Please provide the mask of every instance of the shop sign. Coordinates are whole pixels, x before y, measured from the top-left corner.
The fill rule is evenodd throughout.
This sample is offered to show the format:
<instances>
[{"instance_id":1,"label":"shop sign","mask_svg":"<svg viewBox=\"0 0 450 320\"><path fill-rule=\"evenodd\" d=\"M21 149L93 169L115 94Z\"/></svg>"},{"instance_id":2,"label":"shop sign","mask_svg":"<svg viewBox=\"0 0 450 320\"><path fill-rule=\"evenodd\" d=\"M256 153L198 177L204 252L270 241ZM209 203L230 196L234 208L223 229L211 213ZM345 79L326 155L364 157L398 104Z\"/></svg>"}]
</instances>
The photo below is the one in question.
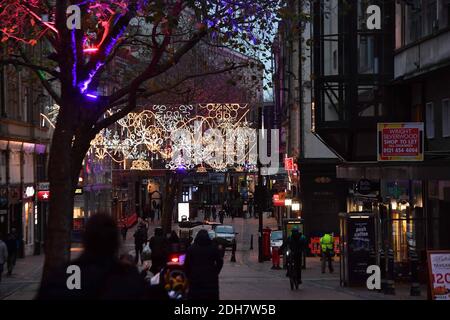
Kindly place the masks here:
<instances>
[{"instance_id":1,"label":"shop sign","mask_svg":"<svg viewBox=\"0 0 450 320\"><path fill-rule=\"evenodd\" d=\"M356 185L356 192L362 195L367 195L373 192L374 190L373 186L370 180L366 179L360 179Z\"/></svg>"},{"instance_id":2,"label":"shop sign","mask_svg":"<svg viewBox=\"0 0 450 320\"><path fill-rule=\"evenodd\" d=\"M429 280L430 287L433 300L450 300L450 251L436 251L427 251L428 258Z\"/></svg>"},{"instance_id":3,"label":"shop sign","mask_svg":"<svg viewBox=\"0 0 450 320\"><path fill-rule=\"evenodd\" d=\"M42 182L38 183L38 185L37 190L40 191L46 191L50 190L49 186L49 182Z\"/></svg>"},{"instance_id":4,"label":"shop sign","mask_svg":"<svg viewBox=\"0 0 450 320\"><path fill-rule=\"evenodd\" d=\"M374 221L372 217L364 215L351 215L347 221L347 239L348 279L351 284L357 284L362 285L366 283L367 277L367 268L369 265L370 251L374 249Z\"/></svg>"},{"instance_id":5,"label":"shop sign","mask_svg":"<svg viewBox=\"0 0 450 320\"><path fill-rule=\"evenodd\" d=\"M378 123L378 161L424 161L424 124L420 122L421 123Z\"/></svg>"},{"instance_id":6,"label":"shop sign","mask_svg":"<svg viewBox=\"0 0 450 320\"><path fill-rule=\"evenodd\" d=\"M332 179L329 177L317 177L314 179L315 183L320 184L327 184L331 183Z\"/></svg>"},{"instance_id":7,"label":"shop sign","mask_svg":"<svg viewBox=\"0 0 450 320\"><path fill-rule=\"evenodd\" d=\"M294 158L290 157L292 158L285 158L284 161L284 167L286 171L293 171L294 169Z\"/></svg>"},{"instance_id":8,"label":"shop sign","mask_svg":"<svg viewBox=\"0 0 450 320\"><path fill-rule=\"evenodd\" d=\"M273 204L274 206L283 207L285 206L285 193L283 192L281 193L277 193L273 195L273 200L272 198Z\"/></svg>"},{"instance_id":9,"label":"shop sign","mask_svg":"<svg viewBox=\"0 0 450 320\"><path fill-rule=\"evenodd\" d=\"M83 193L83 188L76 188L75 191L75 195L82 195Z\"/></svg>"},{"instance_id":10,"label":"shop sign","mask_svg":"<svg viewBox=\"0 0 450 320\"><path fill-rule=\"evenodd\" d=\"M38 201L48 201L50 198L50 191L38 191L37 195Z\"/></svg>"},{"instance_id":11,"label":"shop sign","mask_svg":"<svg viewBox=\"0 0 450 320\"><path fill-rule=\"evenodd\" d=\"M33 197L35 194L35 190L33 186L29 186L27 187L26 187L23 194L23 198L25 199Z\"/></svg>"}]
</instances>

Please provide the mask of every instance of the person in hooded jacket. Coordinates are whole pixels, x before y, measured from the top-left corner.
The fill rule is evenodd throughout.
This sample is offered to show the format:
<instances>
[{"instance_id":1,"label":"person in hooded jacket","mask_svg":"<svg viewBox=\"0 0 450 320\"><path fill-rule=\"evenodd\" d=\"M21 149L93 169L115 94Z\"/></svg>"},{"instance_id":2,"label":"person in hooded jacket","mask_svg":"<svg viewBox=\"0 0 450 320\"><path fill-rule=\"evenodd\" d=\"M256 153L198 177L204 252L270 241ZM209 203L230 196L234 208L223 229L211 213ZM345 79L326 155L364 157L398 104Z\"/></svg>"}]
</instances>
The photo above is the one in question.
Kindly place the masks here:
<instances>
[{"instance_id":1,"label":"person in hooded jacket","mask_svg":"<svg viewBox=\"0 0 450 320\"><path fill-rule=\"evenodd\" d=\"M83 236L83 244L84 250L80 257L61 268L54 269L40 286L36 299L41 300L138 300L149 298L145 284L136 266L124 263L119 260L120 237L116 223L111 217L105 214L96 214L88 219ZM68 288L67 283L71 281L67 272L69 265L79 266L80 272L80 288L72 289Z\"/></svg>"},{"instance_id":2,"label":"person in hooded jacket","mask_svg":"<svg viewBox=\"0 0 450 320\"><path fill-rule=\"evenodd\" d=\"M211 240L206 230L200 230L197 235L192 246L187 251L185 262L185 270L189 283L188 300L219 300L219 274L223 266L223 258L219 249Z\"/></svg>"},{"instance_id":3,"label":"person in hooded jacket","mask_svg":"<svg viewBox=\"0 0 450 320\"><path fill-rule=\"evenodd\" d=\"M307 244L306 239L298 229L294 229L291 236L287 239L286 243L282 245L281 250L287 249L291 250L293 266L293 271L296 272L297 280L298 278L300 285L302 282L302 273L303 255L306 249Z\"/></svg>"},{"instance_id":4,"label":"person in hooded jacket","mask_svg":"<svg viewBox=\"0 0 450 320\"><path fill-rule=\"evenodd\" d=\"M154 236L151 237L150 241L151 255L152 265L150 271L154 274L159 273L163 267L165 267L167 260L169 246L167 238L164 235L162 228L159 227L154 229Z\"/></svg>"}]
</instances>

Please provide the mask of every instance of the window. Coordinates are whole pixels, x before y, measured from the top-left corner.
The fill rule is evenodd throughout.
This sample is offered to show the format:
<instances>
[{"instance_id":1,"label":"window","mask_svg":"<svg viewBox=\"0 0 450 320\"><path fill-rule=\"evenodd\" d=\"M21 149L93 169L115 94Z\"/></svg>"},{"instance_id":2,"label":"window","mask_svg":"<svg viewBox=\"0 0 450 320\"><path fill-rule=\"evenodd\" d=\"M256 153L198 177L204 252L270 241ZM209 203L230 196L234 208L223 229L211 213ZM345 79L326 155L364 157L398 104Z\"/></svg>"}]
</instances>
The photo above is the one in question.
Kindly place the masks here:
<instances>
[{"instance_id":1,"label":"window","mask_svg":"<svg viewBox=\"0 0 450 320\"><path fill-rule=\"evenodd\" d=\"M435 133L434 116L434 104L431 102L426 104L426 130L427 138L431 139L435 137Z\"/></svg>"},{"instance_id":2,"label":"window","mask_svg":"<svg viewBox=\"0 0 450 320\"><path fill-rule=\"evenodd\" d=\"M427 10L427 16L426 14L427 20L425 25L426 29L426 35L432 34L438 27L437 6L436 1L431 1L428 3Z\"/></svg>"},{"instance_id":3,"label":"window","mask_svg":"<svg viewBox=\"0 0 450 320\"><path fill-rule=\"evenodd\" d=\"M1 150L0 151L0 184L5 184L6 182L6 152Z\"/></svg>"},{"instance_id":4,"label":"window","mask_svg":"<svg viewBox=\"0 0 450 320\"><path fill-rule=\"evenodd\" d=\"M442 136L445 137L450 137L450 100L448 99L444 99L442 102Z\"/></svg>"}]
</instances>

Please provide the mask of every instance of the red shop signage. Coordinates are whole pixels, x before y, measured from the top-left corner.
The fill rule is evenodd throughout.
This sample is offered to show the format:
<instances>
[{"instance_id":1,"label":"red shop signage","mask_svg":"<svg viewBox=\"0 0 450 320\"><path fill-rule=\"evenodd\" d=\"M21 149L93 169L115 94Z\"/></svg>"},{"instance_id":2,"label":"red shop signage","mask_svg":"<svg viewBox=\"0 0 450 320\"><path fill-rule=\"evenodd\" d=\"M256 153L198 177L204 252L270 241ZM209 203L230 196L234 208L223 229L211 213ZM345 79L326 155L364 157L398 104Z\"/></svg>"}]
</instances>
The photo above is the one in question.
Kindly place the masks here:
<instances>
[{"instance_id":1,"label":"red shop signage","mask_svg":"<svg viewBox=\"0 0 450 320\"><path fill-rule=\"evenodd\" d=\"M423 131L424 126L423 123L378 123L378 161L423 161L423 142L424 136Z\"/></svg>"}]
</instances>

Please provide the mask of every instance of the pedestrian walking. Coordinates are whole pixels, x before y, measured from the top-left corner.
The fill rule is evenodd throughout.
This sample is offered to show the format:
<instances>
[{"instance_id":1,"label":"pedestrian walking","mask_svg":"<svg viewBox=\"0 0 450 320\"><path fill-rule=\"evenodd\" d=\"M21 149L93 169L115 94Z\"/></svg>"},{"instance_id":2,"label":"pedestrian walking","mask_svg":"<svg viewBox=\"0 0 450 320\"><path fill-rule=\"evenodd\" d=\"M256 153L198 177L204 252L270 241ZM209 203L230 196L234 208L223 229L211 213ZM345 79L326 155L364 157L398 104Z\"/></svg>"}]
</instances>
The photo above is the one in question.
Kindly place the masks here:
<instances>
[{"instance_id":1,"label":"pedestrian walking","mask_svg":"<svg viewBox=\"0 0 450 320\"><path fill-rule=\"evenodd\" d=\"M225 212L222 208L219 212L219 220L222 225L224 223L225 213Z\"/></svg>"},{"instance_id":2,"label":"pedestrian walking","mask_svg":"<svg viewBox=\"0 0 450 320\"><path fill-rule=\"evenodd\" d=\"M216 221L217 217L217 210L215 205L213 205L212 208L212 217L214 222Z\"/></svg>"},{"instance_id":3,"label":"pedestrian walking","mask_svg":"<svg viewBox=\"0 0 450 320\"><path fill-rule=\"evenodd\" d=\"M8 251L5 241L4 243L2 239L0 234L0 284L2 280L3 268L4 270L4 265L7 261L8 257Z\"/></svg>"},{"instance_id":4,"label":"pedestrian walking","mask_svg":"<svg viewBox=\"0 0 450 320\"><path fill-rule=\"evenodd\" d=\"M157 206L156 212L157 210L157 220L160 221L161 206L159 203Z\"/></svg>"},{"instance_id":5,"label":"pedestrian walking","mask_svg":"<svg viewBox=\"0 0 450 320\"><path fill-rule=\"evenodd\" d=\"M80 257L61 268L52 270L41 284L36 299L41 300L138 300L147 298L147 292L145 284L135 265L121 262L119 257L120 236L116 222L108 215L99 213L93 215L88 219L83 236L83 252ZM68 280L67 267L74 264L80 268L80 287L75 290L67 286Z\"/></svg>"},{"instance_id":6,"label":"pedestrian walking","mask_svg":"<svg viewBox=\"0 0 450 320\"><path fill-rule=\"evenodd\" d=\"M325 273L326 268L326 264L328 264L329 272L333 273L334 269L333 271L332 259L334 256L334 241L333 237L330 233L326 233L320 238L321 252L321 267L322 273Z\"/></svg>"},{"instance_id":7,"label":"pedestrian walking","mask_svg":"<svg viewBox=\"0 0 450 320\"><path fill-rule=\"evenodd\" d=\"M208 206L205 206L205 216L204 220L207 221L211 220L210 219L211 212L210 209L212 209Z\"/></svg>"},{"instance_id":8,"label":"pedestrian walking","mask_svg":"<svg viewBox=\"0 0 450 320\"><path fill-rule=\"evenodd\" d=\"M292 272L294 272L299 284L303 283L302 282L302 272L303 256L305 249L306 245L307 245L302 233L297 229L293 229L291 236L287 239L286 243L281 246L280 251L283 251L285 248L289 248L291 252L290 263L292 263ZM287 273L287 276L294 276L288 273ZM289 273L289 268L288 271Z\"/></svg>"},{"instance_id":9,"label":"pedestrian walking","mask_svg":"<svg viewBox=\"0 0 450 320\"><path fill-rule=\"evenodd\" d=\"M122 218L121 227L121 233L123 241L124 243L126 240L128 230L128 226L127 225L125 217L123 220Z\"/></svg>"},{"instance_id":10,"label":"pedestrian walking","mask_svg":"<svg viewBox=\"0 0 450 320\"><path fill-rule=\"evenodd\" d=\"M150 212L150 220L152 224L154 223L155 215L155 210L151 209Z\"/></svg>"},{"instance_id":11,"label":"pedestrian walking","mask_svg":"<svg viewBox=\"0 0 450 320\"><path fill-rule=\"evenodd\" d=\"M203 229L199 231L194 241L194 243L187 251L185 262L185 270L190 284L188 296L188 299L193 300L219 300L219 274L223 266L223 259L220 251L210 238L207 231Z\"/></svg>"},{"instance_id":12,"label":"pedestrian walking","mask_svg":"<svg viewBox=\"0 0 450 320\"><path fill-rule=\"evenodd\" d=\"M166 265L167 261L168 249L168 241L164 235L162 228L159 227L154 229L154 236L151 237L150 242L151 255L152 265L150 270L154 275L160 272L162 268Z\"/></svg>"},{"instance_id":13,"label":"pedestrian walking","mask_svg":"<svg viewBox=\"0 0 450 320\"><path fill-rule=\"evenodd\" d=\"M7 235L6 244L8 250L7 269L7 275L9 276L11 275L16 264L16 262L19 246L20 244L18 238L17 233L15 228L12 228L10 233Z\"/></svg>"},{"instance_id":14,"label":"pedestrian walking","mask_svg":"<svg viewBox=\"0 0 450 320\"><path fill-rule=\"evenodd\" d=\"M135 244L135 263L138 264L140 259L141 260L141 264L143 263L142 254L144 244L147 242L147 229L144 223L139 223L136 230L134 234Z\"/></svg>"}]
</instances>

